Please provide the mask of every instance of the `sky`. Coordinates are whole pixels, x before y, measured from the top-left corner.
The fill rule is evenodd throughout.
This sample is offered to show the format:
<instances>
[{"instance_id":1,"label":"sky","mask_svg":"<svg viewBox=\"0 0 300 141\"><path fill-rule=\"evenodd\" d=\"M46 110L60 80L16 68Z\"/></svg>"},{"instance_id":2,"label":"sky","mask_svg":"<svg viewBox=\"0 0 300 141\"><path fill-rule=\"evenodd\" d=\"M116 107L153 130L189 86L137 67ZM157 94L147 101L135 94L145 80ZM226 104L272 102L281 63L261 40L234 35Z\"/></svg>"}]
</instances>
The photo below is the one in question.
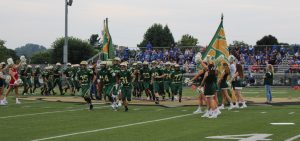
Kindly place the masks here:
<instances>
[{"instance_id":1,"label":"sky","mask_svg":"<svg viewBox=\"0 0 300 141\"><path fill-rule=\"evenodd\" d=\"M300 31L300 0L74 0L73 4L69 9L69 35L83 39L88 40L91 34L100 34L103 27L103 21L106 17L109 18L109 28L114 44L121 46L136 47L142 40L144 34L149 27L155 23L159 23L164 25L168 25L176 41L180 40L182 34L189 34L199 39L199 45L208 45L220 22L220 18L222 13L224 14L224 25L227 42L231 44L233 40L243 41L249 44L254 44L265 35L274 35L281 42L285 42L291 44L300 43L300 37L298 34ZM13 49L24 45L28 43L33 43L45 46L49 48L56 39L64 36L64 0L0 0L0 39L6 40L6 47Z\"/></svg>"}]
</instances>

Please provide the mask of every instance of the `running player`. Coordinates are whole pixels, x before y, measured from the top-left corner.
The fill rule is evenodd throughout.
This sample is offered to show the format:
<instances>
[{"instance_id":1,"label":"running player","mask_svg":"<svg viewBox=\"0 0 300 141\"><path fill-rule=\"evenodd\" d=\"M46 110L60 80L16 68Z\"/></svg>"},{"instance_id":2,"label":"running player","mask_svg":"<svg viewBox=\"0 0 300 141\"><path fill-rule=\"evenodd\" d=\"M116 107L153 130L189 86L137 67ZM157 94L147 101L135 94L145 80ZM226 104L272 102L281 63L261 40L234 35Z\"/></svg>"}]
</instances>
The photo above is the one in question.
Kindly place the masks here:
<instances>
[{"instance_id":1,"label":"running player","mask_svg":"<svg viewBox=\"0 0 300 141\"><path fill-rule=\"evenodd\" d=\"M128 110L128 102L132 101L131 100L131 96L132 88L131 84L132 82L132 78L136 77L134 76L136 75L131 74L131 72L127 70L127 63L124 62L120 64L121 68L120 75L120 92L122 96L122 101L125 108L125 112L129 111Z\"/></svg>"},{"instance_id":2,"label":"running player","mask_svg":"<svg viewBox=\"0 0 300 141\"><path fill-rule=\"evenodd\" d=\"M171 83L172 97L172 101L174 101L174 96L178 94L179 94L179 102L181 102L182 98L182 86L183 78L183 74L186 73L186 72L187 68L185 68L186 70L181 70L179 65L177 64L175 64L175 70L174 70L170 73Z\"/></svg>"},{"instance_id":3,"label":"running player","mask_svg":"<svg viewBox=\"0 0 300 141\"><path fill-rule=\"evenodd\" d=\"M60 93L60 95L64 95L62 87L61 77L62 75L62 70L61 65L60 63L56 63L56 66L53 72L53 80L54 78L53 83L53 90L56 86L57 85L58 85Z\"/></svg>"},{"instance_id":4,"label":"running player","mask_svg":"<svg viewBox=\"0 0 300 141\"><path fill-rule=\"evenodd\" d=\"M93 108L92 100L91 99L89 95L89 91L91 86L91 82L96 78L93 78L93 71L87 68L88 63L86 62L88 61L81 61L80 65L81 67L77 74L78 79L81 87L80 91L80 95L82 96L89 106L89 109L92 110Z\"/></svg>"},{"instance_id":5,"label":"running player","mask_svg":"<svg viewBox=\"0 0 300 141\"><path fill-rule=\"evenodd\" d=\"M164 83L164 87L165 93L169 94L168 95L168 98L171 99L170 91L171 85L171 72L172 72L171 68L171 64L170 62L166 62L165 65L165 69L163 70L164 72L164 81L163 79ZM174 100L174 94L172 97L172 100Z\"/></svg>"},{"instance_id":6,"label":"running player","mask_svg":"<svg viewBox=\"0 0 300 141\"><path fill-rule=\"evenodd\" d=\"M33 73L33 83L34 81L33 88L33 93L35 93L36 88L37 88L41 87L41 83L39 82L39 78L41 74L41 70L39 65L36 65L34 70Z\"/></svg>"},{"instance_id":7,"label":"running player","mask_svg":"<svg viewBox=\"0 0 300 141\"><path fill-rule=\"evenodd\" d=\"M67 92L67 90L70 89L71 91L71 96L74 96L75 94L75 92L73 80L73 76L75 75L74 72L73 68L70 66L72 66L71 63L67 63L67 67L64 71L65 77L66 75L66 80L67 84L65 88L64 89L66 94Z\"/></svg>"},{"instance_id":8,"label":"running player","mask_svg":"<svg viewBox=\"0 0 300 141\"><path fill-rule=\"evenodd\" d=\"M147 98L147 100L151 100L152 98L150 87L151 77L151 70L149 68L148 62L146 61L143 62L143 67L141 71L141 78L143 86L143 88L146 94Z\"/></svg>"},{"instance_id":9,"label":"running player","mask_svg":"<svg viewBox=\"0 0 300 141\"><path fill-rule=\"evenodd\" d=\"M164 76L163 72L158 66L157 62L155 61L153 61L152 64L153 68L152 69L152 79L153 89L155 97L155 103L158 104L159 104L159 95L162 95L164 93L163 90L163 82L162 80Z\"/></svg>"}]
</instances>

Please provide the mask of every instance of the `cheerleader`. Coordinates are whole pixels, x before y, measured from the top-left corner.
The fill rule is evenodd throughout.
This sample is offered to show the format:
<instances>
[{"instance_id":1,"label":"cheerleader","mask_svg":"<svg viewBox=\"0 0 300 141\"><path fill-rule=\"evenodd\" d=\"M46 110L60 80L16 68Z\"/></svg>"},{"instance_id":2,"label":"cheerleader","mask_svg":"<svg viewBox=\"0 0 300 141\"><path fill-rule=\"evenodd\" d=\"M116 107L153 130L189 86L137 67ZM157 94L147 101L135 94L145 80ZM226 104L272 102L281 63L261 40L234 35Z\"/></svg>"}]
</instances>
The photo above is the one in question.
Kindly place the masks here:
<instances>
[{"instance_id":1,"label":"cheerleader","mask_svg":"<svg viewBox=\"0 0 300 141\"><path fill-rule=\"evenodd\" d=\"M17 65L18 64L14 64L12 59L10 58L8 59L9 69L9 74L11 78L11 80L9 82L9 87L7 91L3 100L4 103L7 104L8 104L7 99L6 99L11 91L14 89L15 90L16 104L21 104L21 102L19 100L19 94L18 90L19 86L22 82L19 78L17 70L19 67L21 63Z\"/></svg>"},{"instance_id":2,"label":"cheerleader","mask_svg":"<svg viewBox=\"0 0 300 141\"><path fill-rule=\"evenodd\" d=\"M200 71L199 69L198 74L193 77L188 83L190 86L193 83L197 85L198 83L199 87L198 86L197 91L199 94L199 102L197 110L192 113L196 114L202 113L201 105L202 106L203 106L206 100L206 98L203 92L203 89L200 89L200 85L204 77L205 73L207 70L207 63L203 61L202 62L202 57L201 53L197 53L195 57L195 61L199 67Z\"/></svg>"},{"instance_id":3,"label":"cheerleader","mask_svg":"<svg viewBox=\"0 0 300 141\"><path fill-rule=\"evenodd\" d=\"M217 89L217 73L213 64L209 64L208 66L208 70L205 74L200 86L201 88L204 87L204 95L206 96L207 108L208 106L207 112L201 117L216 118L217 118L218 115L221 114L217 106L217 102L214 97L215 95L216 97Z\"/></svg>"},{"instance_id":4,"label":"cheerleader","mask_svg":"<svg viewBox=\"0 0 300 141\"><path fill-rule=\"evenodd\" d=\"M239 106L238 104L241 103L242 103L242 106L239 108L245 108L247 107L246 102L245 100L244 102L244 99L241 93L242 87L242 80L244 79L243 68L241 64L236 64L236 71L233 78L234 78L235 82L235 87L234 85L235 91L234 89L237 98L237 107Z\"/></svg>"},{"instance_id":5,"label":"cheerleader","mask_svg":"<svg viewBox=\"0 0 300 141\"><path fill-rule=\"evenodd\" d=\"M203 89L200 88L200 85L202 81L207 70L207 64L208 63L204 62L201 61L202 66L203 66L201 70L199 70L198 74L191 79L190 82L191 84L193 81L197 84L198 82L199 88L198 86L197 91L199 94L199 102L197 110L193 112L194 114L203 113L201 107L202 106L205 104L206 98L203 92Z\"/></svg>"},{"instance_id":6,"label":"cheerleader","mask_svg":"<svg viewBox=\"0 0 300 141\"><path fill-rule=\"evenodd\" d=\"M234 106L230 97L228 94L228 91L229 87L227 83L227 80L230 74L230 70L228 65L227 63L223 63L224 72L222 73L221 77L218 82L219 87L221 88L222 98L222 104L219 108L220 110L225 109L224 106L224 105L227 99L228 101L229 103L230 101L230 107L228 108L229 110L233 109Z\"/></svg>"},{"instance_id":7,"label":"cheerleader","mask_svg":"<svg viewBox=\"0 0 300 141\"><path fill-rule=\"evenodd\" d=\"M1 63L0 66L0 105L6 105L3 101L3 97L2 96L4 92L4 87L5 79L4 72L3 72L5 68L5 63Z\"/></svg>"}]
</instances>

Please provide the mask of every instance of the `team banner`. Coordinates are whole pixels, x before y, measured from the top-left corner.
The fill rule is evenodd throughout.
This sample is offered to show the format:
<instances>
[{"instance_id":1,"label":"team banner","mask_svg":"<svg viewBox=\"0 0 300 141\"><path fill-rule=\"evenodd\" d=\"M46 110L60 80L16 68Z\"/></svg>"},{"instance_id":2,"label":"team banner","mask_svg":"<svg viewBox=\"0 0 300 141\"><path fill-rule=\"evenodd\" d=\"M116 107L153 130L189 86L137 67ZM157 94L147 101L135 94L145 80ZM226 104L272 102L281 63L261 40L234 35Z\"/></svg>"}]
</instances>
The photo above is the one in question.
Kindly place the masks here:
<instances>
[{"instance_id":1,"label":"team banner","mask_svg":"<svg viewBox=\"0 0 300 141\"><path fill-rule=\"evenodd\" d=\"M221 22L215 34L208 47L207 47L205 52L203 56L202 54L202 59L206 59L209 55L213 61L214 61L216 66L219 73L220 75L223 70L222 64L224 63L228 63L228 61L229 53L226 39L225 34L224 28L223 25L223 16L222 14Z\"/></svg>"},{"instance_id":2,"label":"team banner","mask_svg":"<svg viewBox=\"0 0 300 141\"><path fill-rule=\"evenodd\" d=\"M104 23L103 39L103 47L102 51L104 56L103 57L104 62L105 60L114 58L114 49L113 47L111 35L110 35L108 27L108 19L106 19Z\"/></svg>"}]
</instances>

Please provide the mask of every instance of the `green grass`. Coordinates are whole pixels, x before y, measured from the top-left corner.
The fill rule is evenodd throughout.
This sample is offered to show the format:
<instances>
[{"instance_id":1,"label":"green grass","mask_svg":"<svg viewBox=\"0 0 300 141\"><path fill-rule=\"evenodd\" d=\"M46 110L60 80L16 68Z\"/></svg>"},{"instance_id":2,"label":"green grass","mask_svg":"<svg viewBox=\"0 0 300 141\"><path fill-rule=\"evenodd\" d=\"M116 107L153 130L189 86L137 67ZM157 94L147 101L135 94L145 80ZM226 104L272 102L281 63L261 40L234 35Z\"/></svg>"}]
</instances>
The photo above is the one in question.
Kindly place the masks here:
<instances>
[{"instance_id":1,"label":"green grass","mask_svg":"<svg viewBox=\"0 0 300 141\"><path fill-rule=\"evenodd\" d=\"M264 134L273 134L268 138L278 141L284 140L300 134L300 106L250 106L245 109L238 109L230 111L224 109L221 115L216 119L201 118L201 115L186 115L193 112L197 108L194 106L171 108L166 108L158 106L129 106L130 112L123 112L123 108L116 112L111 109L108 105L96 105L94 111L87 111L87 105L75 103L47 102L43 101L25 101L20 105L14 104L14 99L10 97L8 106L0 106L0 141L5 141L16 140L21 141L38 139L74 133L114 127L142 122L142 123L126 127L121 127L113 129L56 138L51 140L71 140L80 141L84 140L107 141L114 141L118 140L125 141L152 141L156 140L165 141L206 141L221 140L219 139L208 139L205 137L221 135L233 135L259 133ZM271 122L292 122L296 125L278 126L270 125ZM286 95L293 97L297 97L297 93L288 89L278 89L278 91L287 91ZM245 92L259 92L263 90L264 89L244 89ZM153 121L155 120L183 115L187 116L159 121ZM185 94L195 96L193 91L184 89ZM251 93L251 96L264 96L263 91L262 94L256 93ZM274 92L274 96L286 96L281 93L275 94ZM144 123L148 121L154 122Z\"/></svg>"}]
</instances>

